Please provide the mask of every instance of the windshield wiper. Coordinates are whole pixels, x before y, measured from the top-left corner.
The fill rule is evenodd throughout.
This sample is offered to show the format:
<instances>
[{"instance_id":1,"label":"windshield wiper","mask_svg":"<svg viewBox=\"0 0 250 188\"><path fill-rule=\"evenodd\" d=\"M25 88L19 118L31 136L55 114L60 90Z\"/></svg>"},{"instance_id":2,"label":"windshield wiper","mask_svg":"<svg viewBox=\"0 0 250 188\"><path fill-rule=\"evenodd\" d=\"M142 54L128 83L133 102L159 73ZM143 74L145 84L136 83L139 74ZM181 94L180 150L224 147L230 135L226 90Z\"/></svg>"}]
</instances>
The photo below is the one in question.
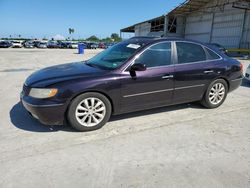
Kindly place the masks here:
<instances>
[{"instance_id":1,"label":"windshield wiper","mask_svg":"<svg viewBox=\"0 0 250 188\"><path fill-rule=\"evenodd\" d=\"M83 63L91 67L95 67L96 66L92 66L94 65L89 63L85 62L87 63Z\"/></svg>"},{"instance_id":2,"label":"windshield wiper","mask_svg":"<svg viewBox=\"0 0 250 188\"><path fill-rule=\"evenodd\" d=\"M91 67L98 68L104 70L108 69L107 68L103 66L98 65L89 63L84 63L87 65Z\"/></svg>"}]
</instances>

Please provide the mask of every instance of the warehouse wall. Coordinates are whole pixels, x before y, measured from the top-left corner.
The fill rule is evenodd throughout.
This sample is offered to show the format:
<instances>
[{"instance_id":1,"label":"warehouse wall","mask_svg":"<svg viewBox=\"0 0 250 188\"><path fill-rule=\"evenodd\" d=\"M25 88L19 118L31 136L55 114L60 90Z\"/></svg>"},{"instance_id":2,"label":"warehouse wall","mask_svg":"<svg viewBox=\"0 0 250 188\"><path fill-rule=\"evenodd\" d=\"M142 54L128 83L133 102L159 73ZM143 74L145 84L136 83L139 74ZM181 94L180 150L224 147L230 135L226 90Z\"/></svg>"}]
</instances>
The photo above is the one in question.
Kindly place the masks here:
<instances>
[{"instance_id":1,"label":"warehouse wall","mask_svg":"<svg viewBox=\"0 0 250 188\"><path fill-rule=\"evenodd\" d=\"M246 10L231 7L236 0L213 0L204 7L199 10L188 15L177 15L177 26L176 33L170 33L166 30L167 26L165 26L165 33L161 32L154 32L150 33L151 29L151 23L145 23L139 24L135 26L135 36L157 36L178 37L195 40L207 43L218 43L228 48L250 48L250 10ZM166 17L165 24L168 24L168 17ZM222 5L227 4L224 6Z\"/></svg>"},{"instance_id":2,"label":"warehouse wall","mask_svg":"<svg viewBox=\"0 0 250 188\"><path fill-rule=\"evenodd\" d=\"M225 7L224 12L217 12L215 13L213 26L212 33L212 38L211 42L215 42L223 45L228 48L239 48L242 34L243 31L244 15L245 10L233 8L229 5Z\"/></svg>"},{"instance_id":3,"label":"warehouse wall","mask_svg":"<svg viewBox=\"0 0 250 188\"><path fill-rule=\"evenodd\" d=\"M199 41L208 43L210 39L211 30L213 17L213 14L209 13L210 14L198 13L193 13L188 16L186 20L185 37L186 39L190 39L197 40Z\"/></svg>"},{"instance_id":4,"label":"warehouse wall","mask_svg":"<svg viewBox=\"0 0 250 188\"><path fill-rule=\"evenodd\" d=\"M135 26L135 36L147 36L150 32L151 28L151 24L149 23L142 23L144 24L139 24Z\"/></svg>"},{"instance_id":5,"label":"warehouse wall","mask_svg":"<svg viewBox=\"0 0 250 188\"><path fill-rule=\"evenodd\" d=\"M215 1L209 4L207 9L206 7L203 12L193 13L187 16L185 34L185 38L192 39L208 43L208 42L213 43L218 43L228 48L239 48L248 45L246 41L249 41L249 25L250 19L249 12L247 12L247 17L245 14L246 11L242 9L237 9L232 7L232 3L224 6L209 8L216 5L219 1ZM226 1L220 1L221 5ZM243 26L245 28L243 31Z\"/></svg>"},{"instance_id":6,"label":"warehouse wall","mask_svg":"<svg viewBox=\"0 0 250 188\"><path fill-rule=\"evenodd\" d=\"M246 48L250 49L250 10L246 11L246 13L244 27L243 33L241 41L241 48Z\"/></svg>"}]
</instances>

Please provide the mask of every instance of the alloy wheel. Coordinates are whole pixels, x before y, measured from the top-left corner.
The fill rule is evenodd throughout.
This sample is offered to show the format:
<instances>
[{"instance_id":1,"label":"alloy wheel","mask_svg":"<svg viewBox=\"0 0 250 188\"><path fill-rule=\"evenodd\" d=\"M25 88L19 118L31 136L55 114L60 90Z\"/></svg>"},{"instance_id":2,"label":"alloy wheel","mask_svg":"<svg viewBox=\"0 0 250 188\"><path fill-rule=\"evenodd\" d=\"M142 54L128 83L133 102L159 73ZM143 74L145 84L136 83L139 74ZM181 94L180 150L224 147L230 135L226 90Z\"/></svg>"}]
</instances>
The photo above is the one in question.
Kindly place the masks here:
<instances>
[{"instance_id":1,"label":"alloy wheel","mask_svg":"<svg viewBox=\"0 0 250 188\"><path fill-rule=\"evenodd\" d=\"M226 92L225 86L221 83L215 83L210 90L209 95L209 100L211 104L216 105L222 102L225 96L225 92Z\"/></svg>"},{"instance_id":2,"label":"alloy wheel","mask_svg":"<svg viewBox=\"0 0 250 188\"><path fill-rule=\"evenodd\" d=\"M91 98L87 98L81 101L76 108L75 115L76 118L79 123L84 126L89 127L93 127L99 124L104 118L106 114L106 107L103 101L99 99L94 97L89 97Z\"/></svg>"}]
</instances>

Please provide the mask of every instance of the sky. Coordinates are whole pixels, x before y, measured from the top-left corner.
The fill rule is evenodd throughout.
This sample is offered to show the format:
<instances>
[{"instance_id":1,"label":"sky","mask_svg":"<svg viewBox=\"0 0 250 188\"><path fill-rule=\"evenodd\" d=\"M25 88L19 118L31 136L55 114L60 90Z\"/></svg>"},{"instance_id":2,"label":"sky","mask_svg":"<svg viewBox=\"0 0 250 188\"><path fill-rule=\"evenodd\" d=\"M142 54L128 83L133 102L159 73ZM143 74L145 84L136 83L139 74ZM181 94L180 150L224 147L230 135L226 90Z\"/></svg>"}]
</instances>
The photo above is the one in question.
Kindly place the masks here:
<instances>
[{"instance_id":1,"label":"sky","mask_svg":"<svg viewBox=\"0 0 250 188\"><path fill-rule=\"evenodd\" d=\"M104 38L109 36L113 33L119 33L121 29L134 24L140 22L165 14L184 1L185 0L106 0L0 0L0 38L12 36L13 37L20 35L23 37L36 38L50 38L56 35L61 35L65 37L69 37L68 28L74 28L75 32L72 38L86 38L90 36L95 35L100 38Z\"/></svg>"}]
</instances>

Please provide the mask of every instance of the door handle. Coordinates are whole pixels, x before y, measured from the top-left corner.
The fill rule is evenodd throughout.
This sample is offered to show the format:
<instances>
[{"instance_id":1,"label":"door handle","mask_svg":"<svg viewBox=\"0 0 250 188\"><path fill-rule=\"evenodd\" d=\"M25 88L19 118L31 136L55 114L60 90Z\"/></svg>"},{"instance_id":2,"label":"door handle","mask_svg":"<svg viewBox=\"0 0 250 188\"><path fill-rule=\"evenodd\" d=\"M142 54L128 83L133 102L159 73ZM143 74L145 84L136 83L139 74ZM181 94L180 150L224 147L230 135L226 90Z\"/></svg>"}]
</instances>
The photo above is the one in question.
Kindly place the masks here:
<instances>
[{"instance_id":1,"label":"door handle","mask_svg":"<svg viewBox=\"0 0 250 188\"><path fill-rule=\"evenodd\" d=\"M203 72L206 74L210 73L214 73L214 71L212 70L207 70Z\"/></svg>"},{"instance_id":2,"label":"door handle","mask_svg":"<svg viewBox=\"0 0 250 188\"><path fill-rule=\"evenodd\" d=\"M172 75L165 75L167 76L163 76L162 79L169 79L175 77Z\"/></svg>"}]
</instances>

